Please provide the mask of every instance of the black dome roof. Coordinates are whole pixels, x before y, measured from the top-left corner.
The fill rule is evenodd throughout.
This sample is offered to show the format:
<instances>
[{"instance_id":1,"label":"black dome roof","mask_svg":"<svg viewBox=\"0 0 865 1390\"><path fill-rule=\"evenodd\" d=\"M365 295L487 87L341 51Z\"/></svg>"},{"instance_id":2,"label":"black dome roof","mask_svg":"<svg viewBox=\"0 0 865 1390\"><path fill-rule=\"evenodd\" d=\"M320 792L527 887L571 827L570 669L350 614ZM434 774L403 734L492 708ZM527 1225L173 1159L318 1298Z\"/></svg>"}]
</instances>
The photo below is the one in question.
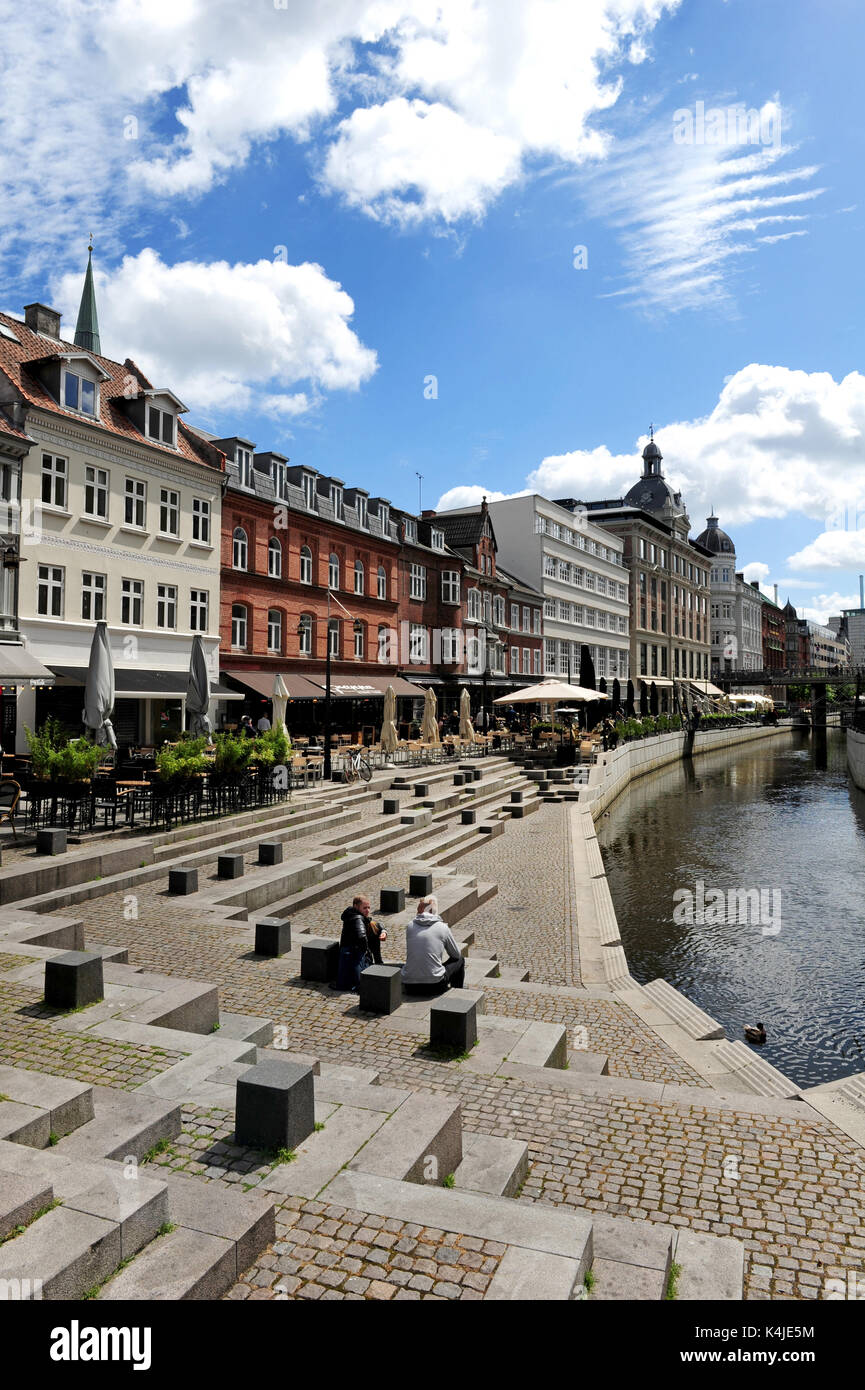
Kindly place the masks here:
<instances>
[{"instance_id":1,"label":"black dome roof","mask_svg":"<svg viewBox=\"0 0 865 1390\"><path fill-rule=\"evenodd\" d=\"M707 529L697 537L697 543L703 546L714 554L735 554L735 547L731 538L718 525L718 518L710 515L707 519Z\"/></svg>"}]
</instances>

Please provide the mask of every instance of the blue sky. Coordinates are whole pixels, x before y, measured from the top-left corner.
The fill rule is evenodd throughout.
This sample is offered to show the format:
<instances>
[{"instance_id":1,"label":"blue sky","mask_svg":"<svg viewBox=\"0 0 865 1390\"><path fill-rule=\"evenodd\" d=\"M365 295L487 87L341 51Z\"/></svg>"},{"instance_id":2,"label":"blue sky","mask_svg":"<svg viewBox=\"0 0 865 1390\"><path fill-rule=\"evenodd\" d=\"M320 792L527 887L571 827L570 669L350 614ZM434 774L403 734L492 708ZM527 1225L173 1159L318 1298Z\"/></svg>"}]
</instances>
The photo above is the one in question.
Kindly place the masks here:
<instances>
[{"instance_id":1,"label":"blue sky","mask_svg":"<svg viewBox=\"0 0 865 1390\"><path fill-rule=\"evenodd\" d=\"M94 233L103 351L134 360L187 401L191 423L235 433L414 508L421 474L425 506L526 489L584 498L617 495L635 479L649 422L653 420L669 478L682 488L696 534L713 503L748 572L815 616L858 602L858 573L865 568L865 379L860 374L863 117L860 100L865 15L855 0L679 0L247 0L96 0L79 6L53 0L10 19L1 101L4 216L0 247L4 308L46 298L74 318L90 230Z\"/></svg>"}]
</instances>

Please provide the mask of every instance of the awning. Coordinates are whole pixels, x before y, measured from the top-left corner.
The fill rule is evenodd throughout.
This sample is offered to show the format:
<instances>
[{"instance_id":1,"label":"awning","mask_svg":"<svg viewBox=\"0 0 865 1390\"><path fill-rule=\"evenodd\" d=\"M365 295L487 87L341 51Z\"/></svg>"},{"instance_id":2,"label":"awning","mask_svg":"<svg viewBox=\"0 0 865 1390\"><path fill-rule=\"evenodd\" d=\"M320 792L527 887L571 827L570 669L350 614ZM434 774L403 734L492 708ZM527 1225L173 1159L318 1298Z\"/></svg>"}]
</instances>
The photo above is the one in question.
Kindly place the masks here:
<instances>
[{"instance_id":1,"label":"awning","mask_svg":"<svg viewBox=\"0 0 865 1390\"><path fill-rule=\"evenodd\" d=\"M400 676L359 676L352 680L331 678L331 698L343 698L366 699L383 697L388 687L392 686L396 696L409 696L422 699L425 694L424 688L413 683ZM320 694L324 693L325 677L318 673L314 678L321 686Z\"/></svg>"},{"instance_id":2,"label":"awning","mask_svg":"<svg viewBox=\"0 0 865 1390\"><path fill-rule=\"evenodd\" d=\"M320 699L323 692L321 687L301 675L274 668L269 670L226 670L222 674L242 685L256 694L268 700L272 697L274 680L277 674L281 674L289 693L289 699Z\"/></svg>"},{"instance_id":3,"label":"awning","mask_svg":"<svg viewBox=\"0 0 865 1390\"><path fill-rule=\"evenodd\" d=\"M673 681L666 678L641 676L638 679L649 688L653 684L658 688L671 688L673 685Z\"/></svg>"},{"instance_id":4,"label":"awning","mask_svg":"<svg viewBox=\"0 0 865 1390\"><path fill-rule=\"evenodd\" d=\"M188 683L188 670L178 671L157 671L128 667L119 664L114 668L116 698L148 698L185 697ZM87 667L75 667L57 666L51 668L59 681L67 685L85 685L87 674ZM236 699L243 698L227 687L211 682L211 699Z\"/></svg>"},{"instance_id":5,"label":"awning","mask_svg":"<svg viewBox=\"0 0 865 1390\"><path fill-rule=\"evenodd\" d=\"M55 682L53 673L20 644L0 643L0 686L6 687L22 685L51 685Z\"/></svg>"},{"instance_id":6,"label":"awning","mask_svg":"<svg viewBox=\"0 0 865 1390\"><path fill-rule=\"evenodd\" d=\"M724 692L709 681L695 680L688 677L688 683L700 693L715 696L723 696Z\"/></svg>"}]
</instances>

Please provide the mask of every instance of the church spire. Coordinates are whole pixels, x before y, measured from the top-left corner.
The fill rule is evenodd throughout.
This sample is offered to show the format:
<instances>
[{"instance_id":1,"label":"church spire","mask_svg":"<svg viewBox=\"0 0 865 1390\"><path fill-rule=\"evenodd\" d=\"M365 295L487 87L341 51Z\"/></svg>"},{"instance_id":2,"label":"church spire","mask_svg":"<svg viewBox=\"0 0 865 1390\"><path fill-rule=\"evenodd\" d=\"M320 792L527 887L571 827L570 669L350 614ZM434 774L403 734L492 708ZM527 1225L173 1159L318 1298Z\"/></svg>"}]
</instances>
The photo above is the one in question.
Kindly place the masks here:
<instances>
[{"instance_id":1,"label":"church spire","mask_svg":"<svg viewBox=\"0 0 865 1390\"><path fill-rule=\"evenodd\" d=\"M101 350L95 292L92 270L92 234L88 249L88 262L73 342L82 349L101 355Z\"/></svg>"}]
</instances>

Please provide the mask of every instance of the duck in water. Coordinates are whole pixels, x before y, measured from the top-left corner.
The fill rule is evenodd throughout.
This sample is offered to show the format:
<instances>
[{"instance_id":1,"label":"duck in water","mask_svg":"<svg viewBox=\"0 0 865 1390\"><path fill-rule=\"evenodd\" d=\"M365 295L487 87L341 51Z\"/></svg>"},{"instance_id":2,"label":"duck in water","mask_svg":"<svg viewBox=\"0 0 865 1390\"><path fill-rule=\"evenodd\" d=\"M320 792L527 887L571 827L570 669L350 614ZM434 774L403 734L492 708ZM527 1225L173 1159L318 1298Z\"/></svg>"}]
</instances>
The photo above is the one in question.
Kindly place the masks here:
<instances>
[{"instance_id":1,"label":"duck in water","mask_svg":"<svg viewBox=\"0 0 865 1390\"><path fill-rule=\"evenodd\" d=\"M747 1041L753 1044L763 1044L766 1040L766 1032L763 1023L758 1021L756 1025L746 1025L743 1030Z\"/></svg>"}]
</instances>

